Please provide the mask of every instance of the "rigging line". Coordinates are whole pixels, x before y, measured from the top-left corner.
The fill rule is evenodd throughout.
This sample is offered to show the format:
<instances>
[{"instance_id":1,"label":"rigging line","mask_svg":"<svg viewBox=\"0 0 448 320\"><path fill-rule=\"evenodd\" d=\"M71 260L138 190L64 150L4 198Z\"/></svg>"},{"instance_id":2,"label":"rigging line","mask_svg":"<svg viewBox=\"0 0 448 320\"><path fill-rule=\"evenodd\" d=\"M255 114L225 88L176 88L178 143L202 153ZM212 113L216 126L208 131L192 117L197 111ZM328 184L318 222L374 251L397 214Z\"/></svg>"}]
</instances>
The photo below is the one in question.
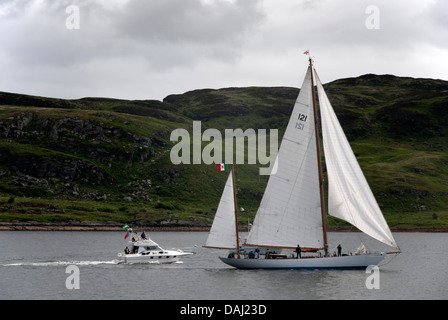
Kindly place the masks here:
<instances>
[{"instance_id":1,"label":"rigging line","mask_svg":"<svg viewBox=\"0 0 448 320\"><path fill-rule=\"evenodd\" d=\"M326 211L325 204L323 183L324 183L322 166L321 164L322 160L321 151L321 144L319 136L319 130L318 118L316 94L314 87L313 71L316 73L312 63L312 59L310 58L310 64L309 68L311 72L311 82L312 96L314 116L315 130L315 137L317 156L319 183L319 188L321 207L321 215L323 231L323 238L325 250L325 255L328 256L328 243L326 221Z\"/></svg>"},{"instance_id":2,"label":"rigging line","mask_svg":"<svg viewBox=\"0 0 448 320\"><path fill-rule=\"evenodd\" d=\"M378 265L378 267L382 266L381 267L386 265L393 261L398 255L398 254L399 253L395 254L391 257L390 258L386 263L385 260L381 261Z\"/></svg>"}]
</instances>

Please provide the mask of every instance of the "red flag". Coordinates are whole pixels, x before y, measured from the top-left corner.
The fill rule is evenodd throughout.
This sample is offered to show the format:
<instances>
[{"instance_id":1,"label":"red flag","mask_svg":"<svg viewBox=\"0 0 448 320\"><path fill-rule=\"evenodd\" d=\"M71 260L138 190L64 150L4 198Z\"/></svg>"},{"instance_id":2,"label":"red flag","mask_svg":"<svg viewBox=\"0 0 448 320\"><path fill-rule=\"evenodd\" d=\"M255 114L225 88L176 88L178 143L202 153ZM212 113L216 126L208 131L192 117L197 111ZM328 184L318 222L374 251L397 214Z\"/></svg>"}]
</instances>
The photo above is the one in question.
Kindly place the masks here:
<instances>
[{"instance_id":1,"label":"red flag","mask_svg":"<svg viewBox=\"0 0 448 320\"><path fill-rule=\"evenodd\" d=\"M309 50L308 50L303 53L307 55L309 54Z\"/></svg>"},{"instance_id":2,"label":"red flag","mask_svg":"<svg viewBox=\"0 0 448 320\"><path fill-rule=\"evenodd\" d=\"M124 238L124 239L128 239L126 238L129 237L129 233L127 233Z\"/></svg>"}]
</instances>

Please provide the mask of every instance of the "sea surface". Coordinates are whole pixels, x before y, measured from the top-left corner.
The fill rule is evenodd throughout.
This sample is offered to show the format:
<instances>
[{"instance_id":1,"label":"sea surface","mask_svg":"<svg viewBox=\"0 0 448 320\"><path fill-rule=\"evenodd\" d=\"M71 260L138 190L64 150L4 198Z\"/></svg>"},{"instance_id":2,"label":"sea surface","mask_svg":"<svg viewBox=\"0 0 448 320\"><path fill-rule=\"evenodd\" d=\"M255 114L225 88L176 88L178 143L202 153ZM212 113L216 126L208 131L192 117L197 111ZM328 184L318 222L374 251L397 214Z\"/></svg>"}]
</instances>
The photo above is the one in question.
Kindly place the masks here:
<instances>
[{"instance_id":1,"label":"sea surface","mask_svg":"<svg viewBox=\"0 0 448 320\"><path fill-rule=\"evenodd\" d=\"M371 300L448 299L448 233L394 233L402 253L388 258L380 264L379 271L369 272L365 270L237 270L222 263L217 257L226 255L225 251L203 248L207 236L207 232L146 232L150 237L165 249L178 248L196 253L175 264L116 264L114 260L118 252L122 252L127 243L124 239L125 232L88 232L0 231L0 299L41 300L109 300L257 300L291 300L314 299ZM362 241L369 249L392 250L360 233L328 233L331 251L340 243L344 252L354 251ZM74 281L76 275L79 282Z\"/></svg>"}]
</instances>

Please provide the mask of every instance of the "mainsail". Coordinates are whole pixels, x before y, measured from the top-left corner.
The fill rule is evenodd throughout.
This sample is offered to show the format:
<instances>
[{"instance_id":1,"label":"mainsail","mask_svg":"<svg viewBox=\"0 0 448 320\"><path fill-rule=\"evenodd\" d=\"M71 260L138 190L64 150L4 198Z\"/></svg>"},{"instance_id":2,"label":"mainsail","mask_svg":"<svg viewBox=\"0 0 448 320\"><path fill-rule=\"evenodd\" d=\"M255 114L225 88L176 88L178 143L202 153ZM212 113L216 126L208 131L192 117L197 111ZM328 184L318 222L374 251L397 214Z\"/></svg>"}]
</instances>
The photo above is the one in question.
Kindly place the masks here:
<instances>
[{"instance_id":1,"label":"mainsail","mask_svg":"<svg viewBox=\"0 0 448 320\"><path fill-rule=\"evenodd\" d=\"M333 216L340 218L352 224L365 233L378 240L392 247L398 247L395 241L361 169L325 92L319 78L315 71L322 124L322 130L325 159L328 177L328 213Z\"/></svg>"},{"instance_id":2,"label":"mainsail","mask_svg":"<svg viewBox=\"0 0 448 320\"><path fill-rule=\"evenodd\" d=\"M233 249L237 247L236 240L236 223L235 216L234 197L232 171L231 171L227 180L212 226L206 242L205 247L228 249Z\"/></svg>"},{"instance_id":3,"label":"mainsail","mask_svg":"<svg viewBox=\"0 0 448 320\"><path fill-rule=\"evenodd\" d=\"M278 171L270 176L267 186L246 243L250 245L272 247L295 248L299 243L301 247L320 248L324 247L319 186L314 116L312 97L311 68L308 70L281 143L277 158Z\"/></svg>"}]
</instances>

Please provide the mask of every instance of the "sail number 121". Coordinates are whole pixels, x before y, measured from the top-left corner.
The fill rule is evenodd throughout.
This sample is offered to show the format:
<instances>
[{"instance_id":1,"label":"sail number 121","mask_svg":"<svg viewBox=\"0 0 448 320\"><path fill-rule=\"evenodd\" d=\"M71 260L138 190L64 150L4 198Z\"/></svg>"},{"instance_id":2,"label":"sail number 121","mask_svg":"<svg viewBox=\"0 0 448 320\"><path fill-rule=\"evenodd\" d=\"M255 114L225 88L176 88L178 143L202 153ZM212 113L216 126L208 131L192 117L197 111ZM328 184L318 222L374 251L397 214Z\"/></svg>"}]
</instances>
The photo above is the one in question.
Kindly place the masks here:
<instances>
[{"instance_id":1,"label":"sail number 121","mask_svg":"<svg viewBox=\"0 0 448 320\"><path fill-rule=\"evenodd\" d=\"M305 126L305 123L303 122L306 122L308 116L300 113L298 116L298 120L301 122L296 122L295 128L301 130L303 130Z\"/></svg>"}]
</instances>

